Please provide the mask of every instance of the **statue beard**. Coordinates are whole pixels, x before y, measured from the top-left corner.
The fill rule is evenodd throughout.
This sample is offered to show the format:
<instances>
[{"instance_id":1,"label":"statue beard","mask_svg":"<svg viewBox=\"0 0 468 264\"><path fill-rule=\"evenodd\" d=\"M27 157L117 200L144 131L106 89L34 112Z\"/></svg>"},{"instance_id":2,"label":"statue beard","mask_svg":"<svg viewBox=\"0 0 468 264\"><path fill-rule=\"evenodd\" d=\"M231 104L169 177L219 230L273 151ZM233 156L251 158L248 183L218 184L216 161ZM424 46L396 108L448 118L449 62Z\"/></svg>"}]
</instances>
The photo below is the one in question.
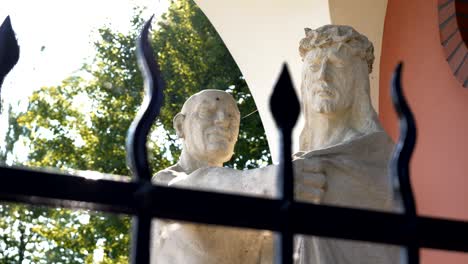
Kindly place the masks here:
<instances>
[{"instance_id":1,"label":"statue beard","mask_svg":"<svg viewBox=\"0 0 468 264\"><path fill-rule=\"evenodd\" d=\"M331 83L327 83L316 80L313 79L311 75L306 75L303 81L301 90L304 97L305 102L308 102L309 107L306 107L306 111L310 113L331 114L335 113L345 106L346 102L339 92L337 88Z\"/></svg>"},{"instance_id":2,"label":"statue beard","mask_svg":"<svg viewBox=\"0 0 468 264\"><path fill-rule=\"evenodd\" d=\"M308 110L315 113L326 114L336 114L345 111L351 107L354 96L354 94L349 94L343 95L338 88L334 87L333 84L322 84L326 86L326 89L315 83L304 82L305 87L314 87L306 89L306 99L309 103L310 106ZM324 90L327 91L324 95Z\"/></svg>"},{"instance_id":3,"label":"statue beard","mask_svg":"<svg viewBox=\"0 0 468 264\"><path fill-rule=\"evenodd\" d=\"M337 104L336 100L330 99L314 98L314 100L312 100L312 105L311 103L312 109L310 109L317 113L325 114L329 114L334 113L337 111L338 102Z\"/></svg>"}]
</instances>

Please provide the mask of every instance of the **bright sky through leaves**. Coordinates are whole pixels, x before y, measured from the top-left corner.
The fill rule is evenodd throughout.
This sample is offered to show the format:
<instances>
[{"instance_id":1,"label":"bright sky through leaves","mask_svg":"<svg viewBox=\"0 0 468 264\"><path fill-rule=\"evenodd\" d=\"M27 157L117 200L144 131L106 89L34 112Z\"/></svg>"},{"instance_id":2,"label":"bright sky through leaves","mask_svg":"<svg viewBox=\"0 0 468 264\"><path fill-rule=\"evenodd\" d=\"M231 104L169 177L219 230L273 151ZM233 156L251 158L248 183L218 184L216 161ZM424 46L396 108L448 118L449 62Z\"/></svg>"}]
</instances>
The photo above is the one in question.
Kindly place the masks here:
<instances>
[{"instance_id":1,"label":"bright sky through leaves","mask_svg":"<svg viewBox=\"0 0 468 264\"><path fill-rule=\"evenodd\" d=\"M19 0L11 1L3 0L1 5L0 14L1 21L9 14L21 48L21 56L18 64L8 77L4 96L13 100L21 98L30 94L32 90L45 85L56 85L73 72L80 68L84 59L90 57L94 52L92 43L96 35L96 29L106 24L110 24L114 28L124 32L128 30L134 7L147 7L146 13L148 17L153 13L159 15L167 9L168 4L166 0L85 0L75 1L43 0L39 1Z\"/></svg>"},{"instance_id":2,"label":"bright sky through leaves","mask_svg":"<svg viewBox=\"0 0 468 264\"><path fill-rule=\"evenodd\" d=\"M122 32L128 31L134 7L146 7L143 17L150 17L154 12L158 18L169 6L168 0L81 0L77 1L47 0L36 1L24 0L1 0L0 18L1 22L9 14L20 46L20 59L18 63L5 80L2 90L2 96L6 113L7 105L12 103L15 108L18 100L23 100L23 104L32 91L44 86L58 85L64 79L70 76L80 68L87 58L91 58L94 53L93 41L98 37L97 29L105 25ZM6 130L5 116L0 123L0 137Z\"/></svg>"}]
</instances>

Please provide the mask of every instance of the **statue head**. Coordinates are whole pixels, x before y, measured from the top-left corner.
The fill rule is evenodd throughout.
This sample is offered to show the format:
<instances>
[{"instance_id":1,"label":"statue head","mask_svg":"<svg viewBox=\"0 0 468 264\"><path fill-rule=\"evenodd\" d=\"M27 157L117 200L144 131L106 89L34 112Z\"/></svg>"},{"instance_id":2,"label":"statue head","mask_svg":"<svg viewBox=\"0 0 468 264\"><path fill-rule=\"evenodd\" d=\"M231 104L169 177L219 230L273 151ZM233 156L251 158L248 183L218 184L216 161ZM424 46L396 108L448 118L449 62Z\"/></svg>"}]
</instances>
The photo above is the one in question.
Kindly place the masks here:
<instances>
[{"instance_id":1,"label":"statue head","mask_svg":"<svg viewBox=\"0 0 468 264\"><path fill-rule=\"evenodd\" d=\"M229 160L233 154L239 131L240 117L240 113L235 100L229 93L219 90L204 90L191 96L183 105L181 112L176 115L173 121L174 127L179 138L183 139L183 152L198 160L210 161L210 163L223 163Z\"/></svg>"},{"instance_id":2,"label":"statue head","mask_svg":"<svg viewBox=\"0 0 468 264\"><path fill-rule=\"evenodd\" d=\"M310 125L314 116L321 115L333 117L339 117L346 113L353 119L352 129L364 134L381 129L376 114L371 104L370 93L369 75L372 71L372 66L374 59L372 43L364 36L349 26L333 25L326 25L314 30L308 28L304 30L307 36L300 41L299 51L303 61L301 93L305 117L305 126L301 136L301 147L307 145L305 131L313 129Z\"/></svg>"}]
</instances>

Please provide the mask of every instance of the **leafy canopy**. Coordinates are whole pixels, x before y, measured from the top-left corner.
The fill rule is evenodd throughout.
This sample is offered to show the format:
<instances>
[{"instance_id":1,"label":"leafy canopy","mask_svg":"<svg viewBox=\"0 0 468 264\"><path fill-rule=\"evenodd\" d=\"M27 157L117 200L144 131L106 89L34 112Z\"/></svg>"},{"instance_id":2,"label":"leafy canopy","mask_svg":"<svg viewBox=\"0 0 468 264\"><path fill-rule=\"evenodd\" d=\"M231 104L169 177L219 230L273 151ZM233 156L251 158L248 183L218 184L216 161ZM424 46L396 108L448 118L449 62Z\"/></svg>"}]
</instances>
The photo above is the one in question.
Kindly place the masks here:
<instances>
[{"instance_id":1,"label":"leafy canopy","mask_svg":"<svg viewBox=\"0 0 468 264\"><path fill-rule=\"evenodd\" d=\"M84 65L81 72L67 78L58 86L43 87L31 94L27 111L20 113L10 112L10 130L6 139L8 151L12 152L14 143L20 139L27 140L29 149L27 166L87 170L124 175L130 175L125 162L125 139L127 131L141 103L143 95L143 81L137 66L135 51L135 40L144 21L138 9L132 22L133 29L125 34L106 27L99 29L100 39L95 42L96 53L93 63ZM216 31L198 7L190 0L172 1L167 13L161 17L161 21L153 32L151 42L156 52L162 73L166 83L164 105L159 118L155 123L149 144L153 172L163 169L175 162L180 154L180 145L177 141L172 124L172 119L189 96L203 89L219 89L228 91L237 99L241 113L241 129L233 160L226 165L239 169L251 168L269 163L270 159L265 134L252 97L241 73ZM93 212L38 208L11 204L0 206L0 234L4 242L0 242L0 259L8 263L25 259L35 263L93 263L93 254L100 251L103 255L102 263L128 263L130 218Z\"/></svg>"}]
</instances>

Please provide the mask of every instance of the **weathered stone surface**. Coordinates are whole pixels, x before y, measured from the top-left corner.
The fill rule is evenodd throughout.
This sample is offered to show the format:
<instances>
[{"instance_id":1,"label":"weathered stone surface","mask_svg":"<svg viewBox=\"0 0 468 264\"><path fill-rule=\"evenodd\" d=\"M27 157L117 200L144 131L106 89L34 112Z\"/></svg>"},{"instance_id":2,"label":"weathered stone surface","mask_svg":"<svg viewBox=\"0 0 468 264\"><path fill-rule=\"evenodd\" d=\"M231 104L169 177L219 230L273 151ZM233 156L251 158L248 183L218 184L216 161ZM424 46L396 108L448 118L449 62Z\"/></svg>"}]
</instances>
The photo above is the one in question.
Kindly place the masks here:
<instances>
[{"instance_id":1,"label":"weathered stone surface","mask_svg":"<svg viewBox=\"0 0 468 264\"><path fill-rule=\"evenodd\" d=\"M389 211L394 211L391 186L387 171L387 166L393 146L392 141L382 129L370 100L369 74L374 60L372 42L349 26L328 25L314 30L306 29L306 37L300 41L300 54L303 60L301 95L305 121L305 125L299 139L301 151L293 156L296 199L308 202ZM173 122L178 134L183 140L183 151L178 164L156 174L154 182L173 186L272 197L277 195L275 182L278 168L275 164L259 169L244 171L222 168L222 164L231 157L239 127L239 117L235 101L222 91L208 91L199 93L188 100ZM209 263L272 263L272 237L270 233L264 232L158 221L154 226L153 263L184 263L188 264ZM333 264L337 263L390 264L399 263L399 247L358 242L302 236L296 236L295 261L300 264ZM212 105L205 115L205 105ZM231 119L220 121L231 114Z\"/></svg>"},{"instance_id":2,"label":"weathered stone surface","mask_svg":"<svg viewBox=\"0 0 468 264\"><path fill-rule=\"evenodd\" d=\"M325 176L327 185L320 203L387 211L394 210L391 185L387 170L387 165L394 145L379 123L376 113L372 107L370 97L369 77L374 59L372 42L349 26L327 25L314 30L306 29L306 37L301 40L299 49L303 62L301 93L305 118L305 124L300 137L301 152L294 155L301 159L314 160L321 165L321 171ZM298 240L299 247L297 263L306 264L317 263L321 264L342 263L390 264L399 262L399 247L358 242L302 236Z\"/></svg>"},{"instance_id":3,"label":"weathered stone surface","mask_svg":"<svg viewBox=\"0 0 468 264\"><path fill-rule=\"evenodd\" d=\"M183 149L179 161L174 165L156 174L153 179L154 183L172 186L242 193L254 193L265 194L272 189L263 191L256 183L272 186L273 183L267 184L256 176L263 174L259 172L250 176L245 175L240 171L222 168L223 163L231 158L238 135L240 119L239 112L235 101L230 94L217 90L205 90L194 95L187 100L181 111L174 119L174 126L179 137L183 142ZM268 232L182 223L160 220L154 220L153 224L152 249L152 263L167 264L172 263L195 264L215 264L224 263L228 264L243 263L248 264L271 263L272 247L271 237Z\"/></svg>"}]
</instances>

